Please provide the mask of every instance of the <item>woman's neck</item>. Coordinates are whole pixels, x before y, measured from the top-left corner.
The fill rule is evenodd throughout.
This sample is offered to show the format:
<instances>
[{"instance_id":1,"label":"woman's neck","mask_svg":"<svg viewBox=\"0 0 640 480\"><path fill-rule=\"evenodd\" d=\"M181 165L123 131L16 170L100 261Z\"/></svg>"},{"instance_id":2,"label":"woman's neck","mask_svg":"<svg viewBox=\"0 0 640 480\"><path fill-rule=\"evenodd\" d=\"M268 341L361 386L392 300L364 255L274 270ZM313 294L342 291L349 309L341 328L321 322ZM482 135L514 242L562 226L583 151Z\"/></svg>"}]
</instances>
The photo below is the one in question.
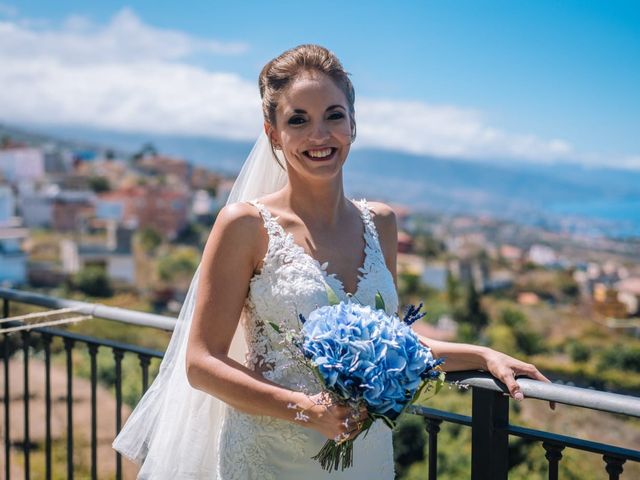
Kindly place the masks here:
<instances>
[{"instance_id":1,"label":"woman's neck","mask_svg":"<svg viewBox=\"0 0 640 480\"><path fill-rule=\"evenodd\" d=\"M345 214L347 210L348 202L344 194L342 174L326 182L303 182L291 175L283 191L284 200L295 214L306 222L311 222L328 227L335 226Z\"/></svg>"}]
</instances>

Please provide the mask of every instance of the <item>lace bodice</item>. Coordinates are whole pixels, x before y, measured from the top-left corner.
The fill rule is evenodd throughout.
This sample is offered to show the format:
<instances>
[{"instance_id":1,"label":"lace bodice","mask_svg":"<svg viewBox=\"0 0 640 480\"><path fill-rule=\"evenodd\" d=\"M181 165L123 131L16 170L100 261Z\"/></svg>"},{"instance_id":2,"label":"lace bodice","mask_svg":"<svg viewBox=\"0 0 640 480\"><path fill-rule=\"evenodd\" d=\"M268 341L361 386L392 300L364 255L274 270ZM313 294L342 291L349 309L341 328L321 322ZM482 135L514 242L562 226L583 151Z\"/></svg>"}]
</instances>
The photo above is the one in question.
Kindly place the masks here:
<instances>
[{"instance_id":1,"label":"lace bodice","mask_svg":"<svg viewBox=\"0 0 640 480\"><path fill-rule=\"evenodd\" d=\"M364 262L359 269L356 291L351 295L347 294L339 278L327 272L328 263L321 264L294 242L292 234L286 232L264 205L257 201L250 202L259 210L269 237L267 250L261 271L251 279L242 325L248 347L246 365L270 380L293 390L317 393L318 387L313 374L294 363L284 349L281 336L270 326L270 322L292 329L299 329L299 314L307 316L316 308L328 304L326 284L332 288L341 301L351 300L374 306L377 291L382 295L388 313L395 313L399 304L392 276L386 266L371 213L365 200L354 202L360 210L364 228L365 249ZM376 422L368 433L358 438L354 446L354 468L329 474L321 469L317 461L311 459L327 440L317 432L295 423L266 416L252 416L228 407L220 439L221 445L218 468L218 480L299 480L334 479L338 480L393 479L394 474L391 432L382 422Z\"/></svg>"},{"instance_id":2,"label":"lace bodice","mask_svg":"<svg viewBox=\"0 0 640 480\"><path fill-rule=\"evenodd\" d=\"M397 295L391 274L386 266L375 226L366 199L354 203L360 210L364 226L365 253L363 265L359 269L356 291L352 295L345 292L342 282L336 275L327 273L328 262L321 264L294 242L292 234L286 232L264 205L256 201L250 202L259 210L269 237L269 242L261 271L251 279L246 306L247 315L244 326L249 348L247 364L250 368L262 371L266 378L289 387L300 387L307 384L288 362L279 335L268 323L284 324L288 329L299 329L299 313L306 317L316 308L328 304L326 284L332 288L340 300L346 301L350 300L374 306L377 291L383 296L388 313L396 312L398 304Z\"/></svg>"}]
</instances>

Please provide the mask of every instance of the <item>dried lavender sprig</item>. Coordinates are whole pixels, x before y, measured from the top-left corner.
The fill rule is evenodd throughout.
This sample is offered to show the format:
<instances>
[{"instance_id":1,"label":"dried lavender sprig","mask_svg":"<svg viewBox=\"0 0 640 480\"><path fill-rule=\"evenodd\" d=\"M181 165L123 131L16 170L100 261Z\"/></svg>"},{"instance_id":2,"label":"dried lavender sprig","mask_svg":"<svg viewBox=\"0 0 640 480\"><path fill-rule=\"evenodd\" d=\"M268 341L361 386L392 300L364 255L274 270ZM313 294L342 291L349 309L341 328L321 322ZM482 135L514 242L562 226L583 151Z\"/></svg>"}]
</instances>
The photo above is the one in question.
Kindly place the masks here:
<instances>
[{"instance_id":1,"label":"dried lavender sprig","mask_svg":"<svg viewBox=\"0 0 640 480\"><path fill-rule=\"evenodd\" d=\"M409 305L402 321L408 325L412 325L414 323L418 320L423 318L426 314L426 312L419 312L423 307L423 301L416 307L413 305Z\"/></svg>"}]
</instances>

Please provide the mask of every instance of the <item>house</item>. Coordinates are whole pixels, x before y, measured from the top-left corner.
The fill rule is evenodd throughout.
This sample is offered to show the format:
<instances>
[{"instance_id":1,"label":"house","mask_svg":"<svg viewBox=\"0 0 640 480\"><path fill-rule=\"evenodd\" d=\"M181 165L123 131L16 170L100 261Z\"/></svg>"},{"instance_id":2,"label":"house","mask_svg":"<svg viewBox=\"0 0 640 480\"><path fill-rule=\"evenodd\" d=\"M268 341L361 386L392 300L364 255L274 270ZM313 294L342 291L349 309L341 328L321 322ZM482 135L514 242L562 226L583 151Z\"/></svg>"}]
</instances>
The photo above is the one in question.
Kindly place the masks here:
<instances>
[{"instance_id":1,"label":"house","mask_svg":"<svg viewBox=\"0 0 640 480\"><path fill-rule=\"evenodd\" d=\"M136 161L136 168L147 175L153 176L162 175L175 178L184 185L188 185L190 181L192 168L190 164L184 160L160 155L143 156Z\"/></svg>"},{"instance_id":2,"label":"house","mask_svg":"<svg viewBox=\"0 0 640 480\"><path fill-rule=\"evenodd\" d=\"M617 299L625 305L629 315L640 315L640 277L627 277L614 284L614 288L618 293Z\"/></svg>"},{"instance_id":3,"label":"house","mask_svg":"<svg viewBox=\"0 0 640 480\"><path fill-rule=\"evenodd\" d=\"M90 191L61 190L52 198L51 219L51 225L53 229L61 231L70 231L81 230L90 219L95 216L95 194Z\"/></svg>"},{"instance_id":4,"label":"house","mask_svg":"<svg viewBox=\"0 0 640 480\"><path fill-rule=\"evenodd\" d=\"M45 174L45 161L42 149L24 146L9 146L0 148L0 175L8 182L17 184L24 181L33 181L43 179Z\"/></svg>"},{"instance_id":5,"label":"house","mask_svg":"<svg viewBox=\"0 0 640 480\"><path fill-rule=\"evenodd\" d=\"M15 215L16 203L15 196L13 190L10 185L4 184L0 184L0 226L7 226L11 223Z\"/></svg>"},{"instance_id":6,"label":"house","mask_svg":"<svg viewBox=\"0 0 640 480\"><path fill-rule=\"evenodd\" d=\"M507 244L502 244L499 249L499 257L505 260L510 263L515 263L520 262L523 257L523 253L521 249L515 246Z\"/></svg>"},{"instance_id":7,"label":"house","mask_svg":"<svg viewBox=\"0 0 640 480\"><path fill-rule=\"evenodd\" d=\"M128 225L136 225L140 228L152 228L172 240L188 223L191 194L186 188L179 188L162 185L136 185L100 194L97 201L96 214L99 218L112 219Z\"/></svg>"},{"instance_id":8,"label":"house","mask_svg":"<svg viewBox=\"0 0 640 480\"><path fill-rule=\"evenodd\" d=\"M628 317L627 305L619 300L617 290L603 283L596 283L594 286L594 291L593 298L595 311L608 318L615 318L620 319Z\"/></svg>"},{"instance_id":9,"label":"house","mask_svg":"<svg viewBox=\"0 0 640 480\"><path fill-rule=\"evenodd\" d=\"M530 247L527 256L527 258L532 264L548 267L556 266L558 264L559 260L557 253L550 247L545 245L539 244L535 244Z\"/></svg>"},{"instance_id":10,"label":"house","mask_svg":"<svg viewBox=\"0 0 640 480\"><path fill-rule=\"evenodd\" d=\"M28 238L29 231L25 228L0 227L0 285L9 285L13 286L27 283L27 256L23 248L24 241Z\"/></svg>"},{"instance_id":11,"label":"house","mask_svg":"<svg viewBox=\"0 0 640 480\"><path fill-rule=\"evenodd\" d=\"M191 208L191 212L195 218L199 219L208 217L216 213L218 209L217 203L207 190L198 190L194 193Z\"/></svg>"},{"instance_id":12,"label":"house","mask_svg":"<svg viewBox=\"0 0 640 480\"><path fill-rule=\"evenodd\" d=\"M107 241L105 245L86 245L70 239L63 239L60 244L62 268L64 273L71 275L90 265L98 265L104 268L109 277L114 280L134 285L136 281L135 263L132 253L132 241L134 230L117 225L114 221L107 223Z\"/></svg>"},{"instance_id":13,"label":"house","mask_svg":"<svg viewBox=\"0 0 640 480\"><path fill-rule=\"evenodd\" d=\"M32 185L28 188L21 188L19 192L18 204L21 217L25 226L31 228L50 227L52 223L53 213L53 202L56 195L60 192L60 188L54 184L50 184L38 190Z\"/></svg>"},{"instance_id":14,"label":"house","mask_svg":"<svg viewBox=\"0 0 640 480\"><path fill-rule=\"evenodd\" d=\"M484 258L466 258L454 259L449 261L449 269L454 277L463 285L473 284L474 288L479 292L484 292L489 284L490 272L488 261Z\"/></svg>"},{"instance_id":15,"label":"house","mask_svg":"<svg viewBox=\"0 0 640 480\"><path fill-rule=\"evenodd\" d=\"M424 258L418 255L399 252L397 258L397 268L399 274L407 273L419 277L420 283L428 287L441 291L445 290L448 271L446 264L439 262L429 262Z\"/></svg>"}]
</instances>

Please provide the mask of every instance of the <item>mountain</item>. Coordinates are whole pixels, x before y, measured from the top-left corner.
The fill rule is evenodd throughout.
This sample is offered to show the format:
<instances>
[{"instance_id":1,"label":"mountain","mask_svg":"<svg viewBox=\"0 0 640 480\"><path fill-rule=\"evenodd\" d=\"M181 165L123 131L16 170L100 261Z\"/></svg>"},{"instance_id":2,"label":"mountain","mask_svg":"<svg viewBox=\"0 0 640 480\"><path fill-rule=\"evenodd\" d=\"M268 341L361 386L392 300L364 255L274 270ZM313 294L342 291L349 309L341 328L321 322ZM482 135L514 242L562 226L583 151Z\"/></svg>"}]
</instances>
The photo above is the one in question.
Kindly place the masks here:
<instances>
[{"instance_id":1,"label":"mountain","mask_svg":"<svg viewBox=\"0 0 640 480\"><path fill-rule=\"evenodd\" d=\"M640 207L640 171L621 170L612 168L591 168L577 164L538 164L519 161L484 162L410 154L393 151L354 148L345 167L345 183L348 193L353 196L367 196L411 205L415 208L425 208L449 212L485 213L509 218L530 219L566 217L574 209L577 216L606 220L608 209L612 219L632 225L631 231L640 234L640 209L634 214L636 202ZM195 164L230 173L237 173L253 143L221 139L113 132L72 127L38 127L38 131L47 137L66 138L120 151L133 152L149 141L162 152L184 158ZM597 205L591 214L589 208L590 204Z\"/></svg>"}]
</instances>

